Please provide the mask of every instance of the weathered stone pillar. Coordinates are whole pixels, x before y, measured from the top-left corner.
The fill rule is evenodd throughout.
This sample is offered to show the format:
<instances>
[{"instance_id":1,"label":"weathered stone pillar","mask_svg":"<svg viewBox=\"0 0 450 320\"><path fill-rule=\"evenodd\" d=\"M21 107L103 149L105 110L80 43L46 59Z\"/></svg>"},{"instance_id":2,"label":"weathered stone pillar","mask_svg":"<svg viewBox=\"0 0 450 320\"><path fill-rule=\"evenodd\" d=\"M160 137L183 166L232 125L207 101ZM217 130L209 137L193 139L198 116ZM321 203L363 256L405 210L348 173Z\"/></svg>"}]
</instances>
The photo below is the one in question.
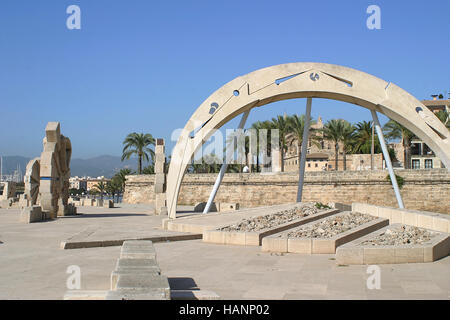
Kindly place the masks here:
<instances>
[{"instance_id":1,"label":"weathered stone pillar","mask_svg":"<svg viewBox=\"0 0 450 320\"><path fill-rule=\"evenodd\" d=\"M166 161L165 154L165 141L161 138L156 139L155 154L155 182L154 186L155 190L155 199L154 203L155 207L155 213L159 215L163 214L167 214L166 199L166 185L165 162Z\"/></svg>"}]
</instances>

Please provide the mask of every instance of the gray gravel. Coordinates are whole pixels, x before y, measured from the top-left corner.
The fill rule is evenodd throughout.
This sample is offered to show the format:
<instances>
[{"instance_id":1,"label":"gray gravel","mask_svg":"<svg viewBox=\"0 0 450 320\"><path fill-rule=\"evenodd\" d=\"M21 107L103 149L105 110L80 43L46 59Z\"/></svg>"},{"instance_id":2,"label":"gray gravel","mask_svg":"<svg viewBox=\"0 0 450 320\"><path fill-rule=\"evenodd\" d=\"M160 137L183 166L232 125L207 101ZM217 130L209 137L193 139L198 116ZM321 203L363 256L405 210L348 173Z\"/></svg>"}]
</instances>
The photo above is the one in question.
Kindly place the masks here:
<instances>
[{"instance_id":1,"label":"gray gravel","mask_svg":"<svg viewBox=\"0 0 450 320\"><path fill-rule=\"evenodd\" d=\"M423 244L429 241L439 233L432 232L422 228L415 227L415 226L402 225L398 227L392 227L388 229L383 233L372 239L363 241L361 245L375 246L380 245L406 245Z\"/></svg>"},{"instance_id":2,"label":"gray gravel","mask_svg":"<svg viewBox=\"0 0 450 320\"><path fill-rule=\"evenodd\" d=\"M357 227L374 220L378 218L373 216L356 212L346 212L348 213L337 216L332 216L327 218L320 222L312 223L298 228L286 234L290 238L330 238L344 232Z\"/></svg>"},{"instance_id":3,"label":"gray gravel","mask_svg":"<svg viewBox=\"0 0 450 320\"><path fill-rule=\"evenodd\" d=\"M297 219L318 213L330 209L317 209L314 205L314 203L303 203L296 205L292 208L275 213L257 217L249 219L245 219L238 223L228 226L220 228L219 230L224 231L254 232L259 231L281 225Z\"/></svg>"}]
</instances>

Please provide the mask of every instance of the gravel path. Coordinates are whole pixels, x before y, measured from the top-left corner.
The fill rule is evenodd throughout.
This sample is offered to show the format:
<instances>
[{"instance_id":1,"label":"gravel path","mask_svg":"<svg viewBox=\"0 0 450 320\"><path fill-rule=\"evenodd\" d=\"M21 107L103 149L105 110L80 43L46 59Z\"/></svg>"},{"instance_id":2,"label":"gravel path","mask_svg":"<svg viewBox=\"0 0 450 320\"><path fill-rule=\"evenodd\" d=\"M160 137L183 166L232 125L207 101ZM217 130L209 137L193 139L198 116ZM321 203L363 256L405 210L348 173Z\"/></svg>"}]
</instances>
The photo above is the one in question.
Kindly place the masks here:
<instances>
[{"instance_id":1,"label":"gravel path","mask_svg":"<svg viewBox=\"0 0 450 320\"><path fill-rule=\"evenodd\" d=\"M350 212L337 216L332 216L327 218L320 222L309 224L296 229L288 233L287 236L290 238L329 238L374 220L378 218L373 216L356 212Z\"/></svg>"},{"instance_id":2,"label":"gravel path","mask_svg":"<svg viewBox=\"0 0 450 320\"><path fill-rule=\"evenodd\" d=\"M361 245L370 245L374 246L381 245L395 245L422 244L427 242L437 235L437 233L428 231L428 230L412 226L403 225L398 228L393 227L387 230L383 233L372 239L368 240L362 242Z\"/></svg>"},{"instance_id":3,"label":"gravel path","mask_svg":"<svg viewBox=\"0 0 450 320\"><path fill-rule=\"evenodd\" d=\"M223 227L218 230L225 231L255 232L281 225L288 222L304 217L328 210L329 209L317 209L313 203L302 203L290 209L285 210L275 213L257 217L250 219L245 219L238 223L230 226Z\"/></svg>"}]
</instances>

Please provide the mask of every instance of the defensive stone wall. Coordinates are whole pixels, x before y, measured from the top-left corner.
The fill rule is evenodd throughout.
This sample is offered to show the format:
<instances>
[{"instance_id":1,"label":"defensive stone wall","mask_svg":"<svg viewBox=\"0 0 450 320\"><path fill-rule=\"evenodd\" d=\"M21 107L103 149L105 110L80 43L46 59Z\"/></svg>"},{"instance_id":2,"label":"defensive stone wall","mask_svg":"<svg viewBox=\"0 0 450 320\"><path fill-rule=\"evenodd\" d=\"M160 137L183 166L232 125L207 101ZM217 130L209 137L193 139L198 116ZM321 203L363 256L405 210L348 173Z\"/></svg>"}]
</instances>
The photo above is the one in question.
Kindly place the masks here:
<instances>
[{"instance_id":1,"label":"defensive stone wall","mask_svg":"<svg viewBox=\"0 0 450 320\"><path fill-rule=\"evenodd\" d=\"M316 201L324 203L337 202L348 204L359 202L393 207L397 207L396 199L390 181L385 178L389 175L387 170L366 171L348 171L306 172L305 177L305 183L303 193L303 201ZM295 202L296 198L298 181L298 173L263 174L259 173L226 174L216 196L215 202L237 202L242 207L252 207ZM450 173L445 169L430 169L428 170L396 170L396 174L404 179L404 184L400 191L406 208L444 213L450 213ZM185 205L192 205L207 200L217 174L186 174L182 182L178 204ZM134 175L127 178L123 201L127 203L154 203L154 175Z\"/></svg>"}]
</instances>

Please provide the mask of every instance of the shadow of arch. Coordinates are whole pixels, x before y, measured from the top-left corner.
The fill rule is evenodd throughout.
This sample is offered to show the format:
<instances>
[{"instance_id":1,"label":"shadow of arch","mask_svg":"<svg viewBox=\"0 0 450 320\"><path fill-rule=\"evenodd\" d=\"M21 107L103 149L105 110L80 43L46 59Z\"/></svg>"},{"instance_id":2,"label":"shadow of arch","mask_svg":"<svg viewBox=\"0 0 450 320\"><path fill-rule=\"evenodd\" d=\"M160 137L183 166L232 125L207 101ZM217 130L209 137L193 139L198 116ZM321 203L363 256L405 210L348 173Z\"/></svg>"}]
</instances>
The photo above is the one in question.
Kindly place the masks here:
<instances>
[{"instance_id":1,"label":"shadow of arch","mask_svg":"<svg viewBox=\"0 0 450 320\"><path fill-rule=\"evenodd\" d=\"M357 70L341 66L322 63L312 63L308 62L283 64L264 68L234 79L217 90L204 101L193 114L186 124L173 150L167 180L167 197L168 213L170 218L176 218L176 207L182 179L193 155L214 132L235 117L253 108L262 106L277 101L299 98L322 98L343 101L364 107L381 113L403 125L424 141L442 161L448 170L450 170L450 134L447 128L418 99L394 84Z\"/></svg>"}]
</instances>

